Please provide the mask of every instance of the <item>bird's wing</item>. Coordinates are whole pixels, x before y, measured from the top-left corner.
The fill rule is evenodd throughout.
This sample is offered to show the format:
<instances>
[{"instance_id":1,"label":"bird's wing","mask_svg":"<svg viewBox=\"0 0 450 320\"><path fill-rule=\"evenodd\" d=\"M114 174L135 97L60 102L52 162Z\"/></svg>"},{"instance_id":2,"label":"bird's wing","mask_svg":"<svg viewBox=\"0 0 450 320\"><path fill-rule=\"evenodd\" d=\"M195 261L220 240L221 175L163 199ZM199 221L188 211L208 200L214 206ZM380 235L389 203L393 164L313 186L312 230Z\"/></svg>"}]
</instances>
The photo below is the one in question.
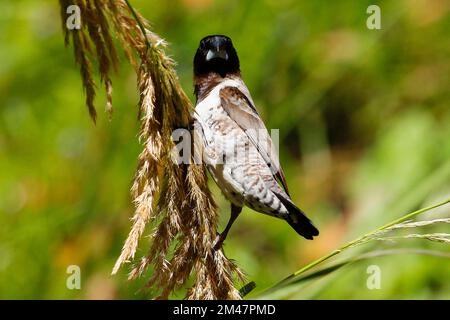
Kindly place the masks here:
<instances>
[{"instance_id":1,"label":"bird's wing","mask_svg":"<svg viewBox=\"0 0 450 320\"><path fill-rule=\"evenodd\" d=\"M278 159L277 152L274 146L271 138L264 124L250 99L240 90L236 87L226 87L221 89L219 94L222 108L228 113L229 117L239 125L247 135L252 143L256 148L272 172L273 176L279 181L288 195L289 195L286 180Z\"/></svg>"}]
</instances>

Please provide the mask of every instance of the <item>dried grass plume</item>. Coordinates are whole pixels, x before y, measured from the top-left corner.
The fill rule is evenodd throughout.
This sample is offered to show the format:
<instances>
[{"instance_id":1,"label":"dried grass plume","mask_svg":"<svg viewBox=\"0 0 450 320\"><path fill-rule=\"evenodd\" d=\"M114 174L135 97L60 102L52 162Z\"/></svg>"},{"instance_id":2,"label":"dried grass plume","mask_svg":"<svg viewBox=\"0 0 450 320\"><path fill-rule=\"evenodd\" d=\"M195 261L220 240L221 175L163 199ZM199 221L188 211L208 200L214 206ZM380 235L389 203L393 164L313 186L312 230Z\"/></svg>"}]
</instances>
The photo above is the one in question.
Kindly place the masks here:
<instances>
[{"instance_id":1,"label":"dried grass plume","mask_svg":"<svg viewBox=\"0 0 450 320\"><path fill-rule=\"evenodd\" d=\"M133 279L142 275L151 265L153 271L147 285L157 291L157 298L166 299L176 290L183 288L190 277L194 278L194 284L187 292L186 299L240 299L240 295L234 284L238 279L243 280L242 272L224 254L222 250L216 251L212 248L216 233L218 218L217 207L208 188L205 168L201 165L178 165L171 160L172 141L171 132L177 128L188 128L191 121L192 105L180 85L174 69L174 63L164 52L166 44L159 36L150 31L148 22L133 9L127 0L60 0L61 12L66 45L72 42L76 61L79 66L89 114L95 123L97 114L94 104L96 88L93 78L93 64L98 65L98 71L107 96L106 110L112 114L112 89L111 72L119 65L114 37L136 71L139 94L139 118L141 122L140 140L144 148L139 156L138 164L131 191L135 207L131 230L113 270L114 275L124 263L134 261L140 239L150 224L152 228L150 250L134 266L128 278ZM65 23L67 17L66 8L70 5L78 5L81 10L81 30L67 30Z\"/></svg>"}]
</instances>

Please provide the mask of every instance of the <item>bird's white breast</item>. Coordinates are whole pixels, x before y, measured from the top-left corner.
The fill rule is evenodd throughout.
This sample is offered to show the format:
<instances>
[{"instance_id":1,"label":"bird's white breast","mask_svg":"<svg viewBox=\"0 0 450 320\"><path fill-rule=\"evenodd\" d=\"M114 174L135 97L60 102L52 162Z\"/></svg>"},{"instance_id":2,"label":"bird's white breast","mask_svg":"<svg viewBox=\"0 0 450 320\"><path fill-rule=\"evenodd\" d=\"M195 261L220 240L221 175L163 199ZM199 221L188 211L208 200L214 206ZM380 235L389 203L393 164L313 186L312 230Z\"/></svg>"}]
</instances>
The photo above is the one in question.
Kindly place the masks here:
<instances>
[{"instance_id":1,"label":"bird's white breast","mask_svg":"<svg viewBox=\"0 0 450 320\"><path fill-rule=\"evenodd\" d=\"M223 88L228 87L238 87L238 88L242 86L242 82L235 80L231 79L227 79L216 86L211 91L205 98L196 105L195 110L194 117L200 124L203 130L204 137L208 143L212 143L214 140L217 133L211 126L209 122L213 119L217 117L222 112L224 112L221 106L220 92Z\"/></svg>"},{"instance_id":2,"label":"bird's white breast","mask_svg":"<svg viewBox=\"0 0 450 320\"><path fill-rule=\"evenodd\" d=\"M230 168L228 164L221 162L223 155L227 155L233 152L236 143L239 143L239 135L242 138L247 138L234 122L230 119L228 115L221 106L220 91L226 87L242 87L242 82L230 79L227 79L219 84L201 101L196 106L194 116L195 120L201 125L205 150L204 159L214 179L228 199L237 205L242 205L242 187L234 181L230 175ZM227 127L232 131L224 136L224 125L232 123L231 127Z\"/></svg>"},{"instance_id":3,"label":"bird's white breast","mask_svg":"<svg viewBox=\"0 0 450 320\"><path fill-rule=\"evenodd\" d=\"M238 87L243 86L241 82L232 79L228 79L215 86L211 91L205 98L196 105L195 110L196 112L194 116L197 120L206 120L210 115L214 108L220 105L220 96L219 94L222 89L226 87Z\"/></svg>"}]
</instances>

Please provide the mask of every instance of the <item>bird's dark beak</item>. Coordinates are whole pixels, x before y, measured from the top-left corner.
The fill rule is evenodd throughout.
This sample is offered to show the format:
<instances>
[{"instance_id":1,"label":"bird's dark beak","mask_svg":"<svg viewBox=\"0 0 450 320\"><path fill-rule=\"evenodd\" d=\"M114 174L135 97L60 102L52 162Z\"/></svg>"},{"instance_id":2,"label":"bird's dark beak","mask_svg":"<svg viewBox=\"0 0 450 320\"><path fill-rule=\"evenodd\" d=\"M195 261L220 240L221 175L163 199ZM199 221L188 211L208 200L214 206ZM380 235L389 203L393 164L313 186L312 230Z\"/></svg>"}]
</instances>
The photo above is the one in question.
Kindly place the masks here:
<instances>
[{"instance_id":1,"label":"bird's dark beak","mask_svg":"<svg viewBox=\"0 0 450 320\"><path fill-rule=\"evenodd\" d=\"M216 58L225 59L223 60L228 60L228 54L224 49L216 48L214 49L209 49L206 56L206 61L209 61Z\"/></svg>"}]
</instances>

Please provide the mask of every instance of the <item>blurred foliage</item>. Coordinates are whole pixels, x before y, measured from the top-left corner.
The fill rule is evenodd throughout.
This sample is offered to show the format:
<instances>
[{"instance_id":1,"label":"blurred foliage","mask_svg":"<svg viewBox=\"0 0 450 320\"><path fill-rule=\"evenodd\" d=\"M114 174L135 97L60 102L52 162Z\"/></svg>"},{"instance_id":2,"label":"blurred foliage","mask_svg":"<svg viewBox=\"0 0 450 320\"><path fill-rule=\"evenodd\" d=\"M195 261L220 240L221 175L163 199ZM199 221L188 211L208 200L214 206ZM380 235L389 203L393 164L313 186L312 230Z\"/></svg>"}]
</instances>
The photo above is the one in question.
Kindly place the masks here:
<instances>
[{"instance_id":1,"label":"blurred foliage","mask_svg":"<svg viewBox=\"0 0 450 320\"><path fill-rule=\"evenodd\" d=\"M263 290L310 261L327 253L344 242L407 212L448 197L450 190L448 166L450 159L450 4L447 0L398 0L375 1L381 6L382 30L368 30L366 8L372 1L225 0L135 1L132 5L151 21L155 31L171 43L171 54L178 63L178 71L185 91L192 92L192 59L199 40L207 34L225 34L231 37L240 56L243 76L268 127L280 129L280 155L293 198L312 218L321 231L321 236L312 242L299 238L285 223L246 209L230 232L225 248L227 255L237 261L257 285L255 292ZM115 113L111 122L101 113L96 127L92 124L87 113L80 79L71 50L64 48L57 1L0 1L0 211L0 298L69 298L132 299L148 297L141 289L143 281L127 282L126 268L113 278L110 273L130 226L129 220L133 210L128 193L140 148L137 139L137 91L131 67L124 63L113 80ZM404 254L376 257L348 266L293 294L291 298L371 299L408 298L421 299L450 297L450 260L438 257ZM421 248L448 251L448 246L411 239L392 244L377 244L379 248ZM368 290L366 269L372 263L382 269L382 286L380 290ZM68 290L66 268L70 265L80 265L82 278L81 290ZM228 218L229 206L212 183L222 210L223 226ZM448 216L450 208L445 207L428 213L431 217ZM106 100L100 90L96 105L103 106Z\"/></svg>"}]
</instances>

